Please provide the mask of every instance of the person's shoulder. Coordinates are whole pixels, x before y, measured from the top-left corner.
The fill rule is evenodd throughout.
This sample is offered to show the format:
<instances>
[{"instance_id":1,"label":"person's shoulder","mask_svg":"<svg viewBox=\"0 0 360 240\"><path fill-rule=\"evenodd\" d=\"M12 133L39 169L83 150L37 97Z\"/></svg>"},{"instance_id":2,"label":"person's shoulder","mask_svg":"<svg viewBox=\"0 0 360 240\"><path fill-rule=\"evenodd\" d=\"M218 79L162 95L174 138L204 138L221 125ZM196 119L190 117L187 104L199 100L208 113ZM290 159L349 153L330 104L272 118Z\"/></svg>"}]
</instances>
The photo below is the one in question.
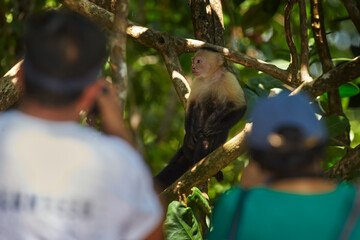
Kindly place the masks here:
<instances>
[{"instance_id":1,"label":"person's shoulder","mask_svg":"<svg viewBox=\"0 0 360 240\"><path fill-rule=\"evenodd\" d=\"M341 182L338 184L338 188L341 189L352 190L353 192L356 188L356 186L354 184L346 182Z\"/></svg>"},{"instance_id":2,"label":"person's shoulder","mask_svg":"<svg viewBox=\"0 0 360 240\"><path fill-rule=\"evenodd\" d=\"M223 195L226 196L230 196L236 194L234 195L239 194L240 194L245 191L244 189L239 186L234 186L224 192Z\"/></svg>"},{"instance_id":3,"label":"person's shoulder","mask_svg":"<svg viewBox=\"0 0 360 240\"><path fill-rule=\"evenodd\" d=\"M342 183L339 183L335 192L338 194L343 195L345 195L343 194L354 196L358 190L359 192L360 190L360 188L355 186L354 184L341 182Z\"/></svg>"},{"instance_id":4,"label":"person's shoulder","mask_svg":"<svg viewBox=\"0 0 360 240\"><path fill-rule=\"evenodd\" d=\"M245 190L239 186L233 186L220 195L220 196L216 201L217 205L222 205L229 206L229 204L235 203L239 200L246 190Z\"/></svg>"},{"instance_id":5,"label":"person's shoulder","mask_svg":"<svg viewBox=\"0 0 360 240\"><path fill-rule=\"evenodd\" d=\"M13 109L9 110L8 110L1 112L0 113L0 127L2 131L8 131L6 132L13 131L21 131L21 129L25 128L29 125L28 124L29 117L21 112L17 110Z\"/></svg>"},{"instance_id":6,"label":"person's shoulder","mask_svg":"<svg viewBox=\"0 0 360 240\"><path fill-rule=\"evenodd\" d=\"M0 113L0 121L6 121L14 117L18 114L18 111L16 110L9 110L1 112Z\"/></svg>"}]
</instances>

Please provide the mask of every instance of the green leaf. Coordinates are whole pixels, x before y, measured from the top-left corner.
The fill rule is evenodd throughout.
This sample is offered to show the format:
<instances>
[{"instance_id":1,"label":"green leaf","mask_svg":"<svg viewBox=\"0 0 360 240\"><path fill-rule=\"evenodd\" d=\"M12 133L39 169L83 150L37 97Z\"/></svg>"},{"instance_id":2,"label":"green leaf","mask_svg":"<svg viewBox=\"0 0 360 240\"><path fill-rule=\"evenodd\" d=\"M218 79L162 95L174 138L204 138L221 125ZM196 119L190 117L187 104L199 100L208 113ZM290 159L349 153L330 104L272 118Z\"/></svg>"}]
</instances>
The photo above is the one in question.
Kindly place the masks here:
<instances>
[{"instance_id":1,"label":"green leaf","mask_svg":"<svg viewBox=\"0 0 360 240\"><path fill-rule=\"evenodd\" d=\"M355 84L351 82L345 84L340 86L339 89L341 98L349 97L357 95L360 91L359 92L359 87Z\"/></svg>"},{"instance_id":2,"label":"green leaf","mask_svg":"<svg viewBox=\"0 0 360 240\"><path fill-rule=\"evenodd\" d=\"M171 240L175 239L178 240L189 240L187 239L196 240L202 240L201 230L191 208L186 206L182 202L174 201L169 204L165 222L164 224L166 239Z\"/></svg>"},{"instance_id":3,"label":"green leaf","mask_svg":"<svg viewBox=\"0 0 360 240\"><path fill-rule=\"evenodd\" d=\"M356 84L360 84L360 77L357 78L352 81L352 82Z\"/></svg>"},{"instance_id":4,"label":"green leaf","mask_svg":"<svg viewBox=\"0 0 360 240\"><path fill-rule=\"evenodd\" d=\"M358 86L355 84L351 82L344 84L339 87L340 97L343 98L351 97L356 95L359 94L360 91ZM328 97L327 93L326 93L323 95L327 98Z\"/></svg>"},{"instance_id":5,"label":"green leaf","mask_svg":"<svg viewBox=\"0 0 360 240\"><path fill-rule=\"evenodd\" d=\"M283 87L283 83L279 80L269 76L264 76L266 77L254 77L249 79L247 83L247 86L254 91L260 96L266 96L269 94L270 90L277 88L281 88Z\"/></svg>"},{"instance_id":6,"label":"green leaf","mask_svg":"<svg viewBox=\"0 0 360 240\"><path fill-rule=\"evenodd\" d=\"M193 193L191 195L187 196L186 203L188 204L186 205L190 207L194 210L197 209L202 212L206 214L207 214L211 213L211 209L207 200L202 193L197 187L193 187L192 189Z\"/></svg>"},{"instance_id":7,"label":"green leaf","mask_svg":"<svg viewBox=\"0 0 360 240\"><path fill-rule=\"evenodd\" d=\"M277 66L277 67L282 69L285 70L287 69L290 63L289 61L282 59L275 59L268 62L276 66Z\"/></svg>"},{"instance_id":8,"label":"green leaf","mask_svg":"<svg viewBox=\"0 0 360 240\"><path fill-rule=\"evenodd\" d=\"M326 158L322 161L323 166L325 169L331 167L343 157L347 152L346 148L342 146L328 146L326 150Z\"/></svg>"},{"instance_id":9,"label":"green leaf","mask_svg":"<svg viewBox=\"0 0 360 240\"><path fill-rule=\"evenodd\" d=\"M342 116L333 115L325 117L325 120L328 130L329 137L335 137L342 133L344 130L348 130L350 129L350 125L349 121L346 117Z\"/></svg>"}]
</instances>

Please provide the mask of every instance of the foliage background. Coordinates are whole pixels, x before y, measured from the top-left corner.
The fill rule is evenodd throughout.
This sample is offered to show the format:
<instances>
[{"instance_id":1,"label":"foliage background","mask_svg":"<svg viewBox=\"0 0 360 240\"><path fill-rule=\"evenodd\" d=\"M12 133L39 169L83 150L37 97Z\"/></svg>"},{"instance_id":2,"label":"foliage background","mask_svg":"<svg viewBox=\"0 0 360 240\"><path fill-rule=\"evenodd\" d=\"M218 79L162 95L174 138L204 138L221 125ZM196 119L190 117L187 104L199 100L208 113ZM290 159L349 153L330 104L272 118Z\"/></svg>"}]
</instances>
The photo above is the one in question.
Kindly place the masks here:
<instances>
[{"instance_id":1,"label":"foliage background","mask_svg":"<svg viewBox=\"0 0 360 240\"><path fill-rule=\"evenodd\" d=\"M127 50L127 57L129 80L129 91L125 117L135 136L141 152L151 168L154 174L160 171L181 145L184 134L184 111L175 92L162 59L155 50L150 49L132 41L128 41ZM226 41L226 46L248 55L274 64L280 67L287 68L289 61L289 51L284 37L283 16L283 10L287 1L275 0L270 1L262 0L236 0L232 1L223 1L223 5ZM22 32L25 20L31 13L50 8L57 8L61 6L54 0L0 0L0 75L5 74L23 55L22 40ZM129 19L142 25L180 37L193 38L193 30L188 0L132 0L130 4ZM348 18L348 14L340 0L324 0L323 3L326 29L331 55L335 60L335 64L339 64L360 54L360 36L351 22ZM250 107L255 102L259 95L267 95L271 91L277 91L280 83L273 79L270 85L266 85L270 79L263 74L239 65L234 65L235 71L244 87ZM360 143L360 95L350 96L343 95L342 102L345 113L350 122L350 134L352 148ZM225 181L218 183L212 179L208 194L211 200L217 195L238 181L241 176L242 161L236 161L224 169ZM310 74L314 77L321 75L321 66L315 49L312 31L309 30L310 64ZM294 6L292 17L292 31L297 49L300 49L300 34L298 12L298 5ZM334 146L329 148L328 158L324 163L325 168L330 166L346 152L343 147ZM186 74L190 79L191 54L181 55L180 61ZM245 121L241 121L232 131L232 135L240 130ZM110 75L109 65L105 65L104 75ZM352 82L359 86L359 78ZM318 101L324 105L324 96ZM307 9L308 18L311 10ZM344 127L334 126L340 129Z\"/></svg>"}]
</instances>

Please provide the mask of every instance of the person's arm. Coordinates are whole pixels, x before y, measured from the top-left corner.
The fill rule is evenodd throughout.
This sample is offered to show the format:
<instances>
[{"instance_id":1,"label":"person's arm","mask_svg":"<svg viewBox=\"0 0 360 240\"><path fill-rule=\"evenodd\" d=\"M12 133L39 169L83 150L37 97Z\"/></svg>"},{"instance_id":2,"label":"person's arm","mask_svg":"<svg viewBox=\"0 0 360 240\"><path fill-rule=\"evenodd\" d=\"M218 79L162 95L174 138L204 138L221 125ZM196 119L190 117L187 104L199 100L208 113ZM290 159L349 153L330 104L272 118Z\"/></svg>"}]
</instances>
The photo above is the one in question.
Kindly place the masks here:
<instances>
[{"instance_id":1,"label":"person's arm","mask_svg":"<svg viewBox=\"0 0 360 240\"><path fill-rule=\"evenodd\" d=\"M115 156L122 156L122 157L126 166L122 165L118 167L122 169L123 175L119 176L117 170L111 171L113 176L107 174L108 177L111 178L114 184L111 187L114 194L115 198L119 200L119 204L125 206L120 212L124 212L122 221L121 230L123 239L138 239L153 240L164 239L163 229L162 229L165 217L165 209L161 202L157 193L154 188L152 174L139 153L134 149L128 146L123 146L123 148L117 148L114 144L115 150ZM116 144L116 139L112 138ZM126 216L124 215L126 211Z\"/></svg>"},{"instance_id":2,"label":"person's arm","mask_svg":"<svg viewBox=\"0 0 360 240\"><path fill-rule=\"evenodd\" d=\"M165 221L161 221L159 225L143 240L161 240L165 239L163 229L163 222Z\"/></svg>"},{"instance_id":3,"label":"person's arm","mask_svg":"<svg viewBox=\"0 0 360 240\"><path fill-rule=\"evenodd\" d=\"M97 105L102 122L104 132L108 134L117 136L125 140L134 146L134 141L130 132L125 125L123 118L123 113L124 109L122 109L119 103L118 98L117 91L115 87L110 83L105 80L100 80L100 84L102 85L102 91L99 96L97 100Z\"/></svg>"}]
</instances>

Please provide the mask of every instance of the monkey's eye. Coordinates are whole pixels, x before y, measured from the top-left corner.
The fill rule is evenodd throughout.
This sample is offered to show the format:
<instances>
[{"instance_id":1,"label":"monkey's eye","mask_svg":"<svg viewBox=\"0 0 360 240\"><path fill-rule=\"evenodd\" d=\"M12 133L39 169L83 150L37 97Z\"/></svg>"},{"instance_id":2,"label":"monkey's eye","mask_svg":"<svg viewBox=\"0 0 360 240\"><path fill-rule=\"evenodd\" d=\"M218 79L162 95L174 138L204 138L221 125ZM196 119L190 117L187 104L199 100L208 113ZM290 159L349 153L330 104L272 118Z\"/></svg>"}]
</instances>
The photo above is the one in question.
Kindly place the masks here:
<instances>
[{"instance_id":1,"label":"monkey's eye","mask_svg":"<svg viewBox=\"0 0 360 240\"><path fill-rule=\"evenodd\" d=\"M201 63L201 60L199 59L198 58L197 63Z\"/></svg>"}]
</instances>

